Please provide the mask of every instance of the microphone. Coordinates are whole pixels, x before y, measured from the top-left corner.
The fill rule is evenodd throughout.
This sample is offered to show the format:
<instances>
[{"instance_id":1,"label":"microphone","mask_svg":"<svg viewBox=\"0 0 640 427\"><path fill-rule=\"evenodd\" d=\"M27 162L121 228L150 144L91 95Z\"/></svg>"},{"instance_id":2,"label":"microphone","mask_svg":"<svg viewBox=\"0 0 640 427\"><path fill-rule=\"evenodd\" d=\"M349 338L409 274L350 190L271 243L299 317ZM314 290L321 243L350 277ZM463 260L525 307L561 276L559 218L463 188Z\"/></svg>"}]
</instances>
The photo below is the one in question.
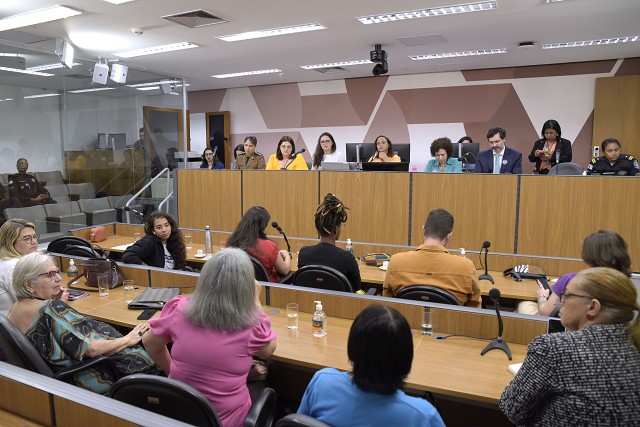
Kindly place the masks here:
<instances>
[{"instance_id":1,"label":"microphone","mask_svg":"<svg viewBox=\"0 0 640 427\"><path fill-rule=\"evenodd\" d=\"M487 259L488 249L491 245L489 241L484 241L480 252L481 254L484 249L485 254L484 259L485 273L480 275L478 278L480 280L487 280L491 282L493 284L495 283L493 278L492 277L488 272L488 268Z\"/></svg>"},{"instance_id":2,"label":"microphone","mask_svg":"<svg viewBox=\"0 0 640 427\"><path fill-rule=\"evenodd\" d=\"M289 158L294 159L298 156L296 155L298 155L305 152L306 150L303 148L301 149L296 152Z\"/></svg>"},{"instance_id":3,"label":"microphone","mask_svg":"<svg viewBox=\"0 0 640 427\"><path fill-rule=\"evenodd\" d=\"M144 222L144 215L140 212L134 209L129 207L130 206L126 206L122 209L127 212L132 212L143 224Z\"/></svg>"},{"instance_id":4,"label":"microphone","mask_svg":"<svg viewBox=\"0 0 640 427\"><path fill-rule=\"evenodd\" d=\"M274 221L274 222L271 223L272 227L274 228L283 236L286 243L287 244L288 252L291 253L290 246L289 242L286 235L283 230L278 224L278 223Z\"/></svg>"},{"instance_id":5,"label":"microphone","mask_svg":"<svg viewBox=\"0 0 640 427\"><path fill-rule=\"evenodd\" d=\"M466 152L461 158L467 161L467 163L474 163L476 162L476 158L474 154L471 152Z\"/></svg>"},{"instance_id":6,"label":"microphone","mask_svg":"<svg viewBox=\"0 0 640 427\"><path fill-rule=\"evenodd\" d=\"M213 149L213 158L215 159L216 154L218 147L219 146L215 146Z\"/></svg>"},{"instance_id":7,"label":"microphone","mask_svg":"<svg viewBox=\"0 0 640 427\"><path fill-rule=\"evenodd\" d=\"M371 162L377 158L378 156L379 158L379 151L376 150L369 160L369 162Z\"/></svg>"},{"instance_id":8,"label":"microphone","mask_svg":"<svg viewBox=\"0 0 640 427\"><path fill-rule=\"evenodd\" d=\"M500 349L504 351L507 355L509 360L512 360L512 356L508 344L502 339L503 329L503 322L500 314L499 307L500 290L496 288L492 288L489 292L489 296L494 303L498 320L499 331L498 332L498 336L494 339L481 351L481 355L483 355L489 351L493 349Z\"/></svg>"}]
</instances>

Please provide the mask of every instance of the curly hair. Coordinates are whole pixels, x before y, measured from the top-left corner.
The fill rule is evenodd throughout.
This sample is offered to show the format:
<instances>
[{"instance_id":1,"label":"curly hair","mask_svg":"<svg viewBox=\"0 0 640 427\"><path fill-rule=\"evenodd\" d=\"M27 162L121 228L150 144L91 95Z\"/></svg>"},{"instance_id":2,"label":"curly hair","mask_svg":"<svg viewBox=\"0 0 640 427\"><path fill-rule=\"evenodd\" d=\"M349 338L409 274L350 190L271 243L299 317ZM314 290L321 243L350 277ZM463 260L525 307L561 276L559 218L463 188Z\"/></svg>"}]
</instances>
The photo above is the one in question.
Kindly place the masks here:
<instances>
[{"instance_id":1,"label":"curly hair","mask_svg":"<svg viewBox=\"0 0 640 427\"><path fill-rule=\"evenodd\" d=\"M154 226L155 220L162 219L166 219L171 227L171 233L166 243L167 249L173 258L174 260L174 269L181 270L185 268L186 264L186 246L181 232L178 227L177 223L173 217L167 213L156 211L148 216L144 225L145 233L148 235L154 236Z\"/></svg>"},{"instance_id":2,"label":"curly hair","mask_svg":"<svg viewBox=\"0 0 640 427\"><path fill-rule=\"evenodd\" d=\"M446 137L442 137L437 139L433 141L430 147L430 152L433 158L435 157L437 152L441 149L445 150L447 154L447 159L452 157L453 153L453 147L452 143L450 139Z\"/></svg>"},{"instance_id":3,"label":"curly hair","mask_svg":"<svg viewBox=\"0 0 640 427\"><path fill-rule=\"evenodd\" d=\"M315 214L315 226L319 234L326 237L334 233L337 227L342 223L347 222L347 212L348 208L333 194L330 193L325 196L323 201L319 205Z\"/></svg>"}]
</instances>

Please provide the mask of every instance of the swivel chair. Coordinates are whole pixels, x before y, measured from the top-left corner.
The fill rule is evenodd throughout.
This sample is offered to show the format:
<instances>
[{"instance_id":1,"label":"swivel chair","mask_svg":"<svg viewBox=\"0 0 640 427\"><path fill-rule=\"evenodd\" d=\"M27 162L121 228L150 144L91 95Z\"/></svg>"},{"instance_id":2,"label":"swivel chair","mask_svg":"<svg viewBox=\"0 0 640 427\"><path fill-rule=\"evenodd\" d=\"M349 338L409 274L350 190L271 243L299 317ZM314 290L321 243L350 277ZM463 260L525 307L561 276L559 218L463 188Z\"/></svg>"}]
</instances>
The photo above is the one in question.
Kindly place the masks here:
<instances>
[{"instance_id":1,"label":"swivel chair","mask_svg":"<svg viewBox=\"0 0 640 427\"><path fill-rule=\"evenodd\" d=\"M330 427L329 425L312 417L306 415L294 413L286 416L281 419L277 422L275 427Z\"/></svg>"},{"instance_id":2,"label":"swivel chair","mask_svg":"<svg viewBox=\"0 0 640 427\"><path fill-rule=\"evenodd\" d=\"M398 298L405 299L453 305L459 305L459 301L449 292L437 287L425 285L414 285L403 288L394 295Z\"/></svg>"},{"instance_id":3,"label":"swivel chair","mask_svg":"<svg viewBox=\"0 0 640 427\"><path fill-rule=\"evenodd\" d=\"M293 285L327 290L354 293L354 289L346 277L342 273L335 269L322 265L308 265L299 269L293 274L292 281Z\"/></svg>"}]
</instances>

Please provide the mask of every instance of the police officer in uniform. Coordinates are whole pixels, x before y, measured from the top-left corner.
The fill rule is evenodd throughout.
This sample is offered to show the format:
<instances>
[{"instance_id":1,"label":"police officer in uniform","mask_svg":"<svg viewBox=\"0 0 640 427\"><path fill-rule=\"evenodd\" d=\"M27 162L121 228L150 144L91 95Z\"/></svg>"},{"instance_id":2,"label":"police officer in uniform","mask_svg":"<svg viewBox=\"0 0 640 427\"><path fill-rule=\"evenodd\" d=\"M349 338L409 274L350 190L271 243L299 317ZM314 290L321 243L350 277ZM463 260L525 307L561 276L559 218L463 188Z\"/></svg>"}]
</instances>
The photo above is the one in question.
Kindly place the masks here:
<instances>
[{"instance_id":1,"label":"police officer in uniform","mask_svg":"<svg viewBox=\"0 0 640 427\"><path fill-rule=\"evenodd\" d=\"M47 204L54 204L57 202L52 199L42 184L33 176L26 173L28 168L28 161L22 157L17 163L18 173L9 176L8 181L10 193L12 197L18 198L22 206L26 207Z\"/></svg>"},{"instance_id":2,"label":"police officer in uniform","mask_svg":"<svg viewBox=\"0 0 640 427\"><path fill-rule=\"evenodd\" d=\"M590 164L587 167L587 175L597 174L602 175L607 175L630 176L640 175L638 160L633 156L625 154L620 154L620 150L621 144L616 138L609 138L602 141L601 148L604 155L591 160Z\"/></svg>"},{"instance_id":3,"label":"police officer in uniform","mask_svg":"<svg viewBox=\"0 0 640 427\"><path fill-rule=\"evenodd\" d=\"M266 165L264 157L262 154L256 151L257 142L257 138L251 135L247 136L244 142L244 153L237 156L236 163L236 169L265 169Z\"/></svg>"}]
</instances>

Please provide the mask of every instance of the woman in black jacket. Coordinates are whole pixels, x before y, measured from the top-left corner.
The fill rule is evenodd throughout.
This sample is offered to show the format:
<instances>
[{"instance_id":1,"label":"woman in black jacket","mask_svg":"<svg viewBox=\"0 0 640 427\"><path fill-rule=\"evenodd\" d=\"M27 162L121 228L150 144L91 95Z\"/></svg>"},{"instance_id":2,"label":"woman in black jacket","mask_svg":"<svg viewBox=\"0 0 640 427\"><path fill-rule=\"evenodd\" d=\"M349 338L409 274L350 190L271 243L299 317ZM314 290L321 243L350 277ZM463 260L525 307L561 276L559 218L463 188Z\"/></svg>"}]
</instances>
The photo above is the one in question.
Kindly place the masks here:
<instances>
[{"instance_id":1,"label":"woman in black jacket","mask_svg":"<svg viewBox=\"0 0 640 427\"><path fill-rule=\"evenodd\" d=\"M186 248L182 234L179 230L176 221L169 214L162 212L155 212L148 216L144 227L146 235L131 246L127 248L122 257L123 262L130 264L145 264L150 266L164 268L180 270L184 269L186 265Z\"/></svg>"},{"instance_id":2,"label":"woman in black jacket","mask_svg":"<svg viewBox=\"0 0 640 427\"><path fill-rule=\"evenodd\" d=\"M556 120L547 120L543 125L541 133L542 138L536 141L532 150L528 158L530 162L535 163L535 172L541 174L548 174L551 168L557 164L567 162L571 162L572 158L572 146L570 141L561 137L561 128L559 124Z\"/></svg>"}]
</instances>

